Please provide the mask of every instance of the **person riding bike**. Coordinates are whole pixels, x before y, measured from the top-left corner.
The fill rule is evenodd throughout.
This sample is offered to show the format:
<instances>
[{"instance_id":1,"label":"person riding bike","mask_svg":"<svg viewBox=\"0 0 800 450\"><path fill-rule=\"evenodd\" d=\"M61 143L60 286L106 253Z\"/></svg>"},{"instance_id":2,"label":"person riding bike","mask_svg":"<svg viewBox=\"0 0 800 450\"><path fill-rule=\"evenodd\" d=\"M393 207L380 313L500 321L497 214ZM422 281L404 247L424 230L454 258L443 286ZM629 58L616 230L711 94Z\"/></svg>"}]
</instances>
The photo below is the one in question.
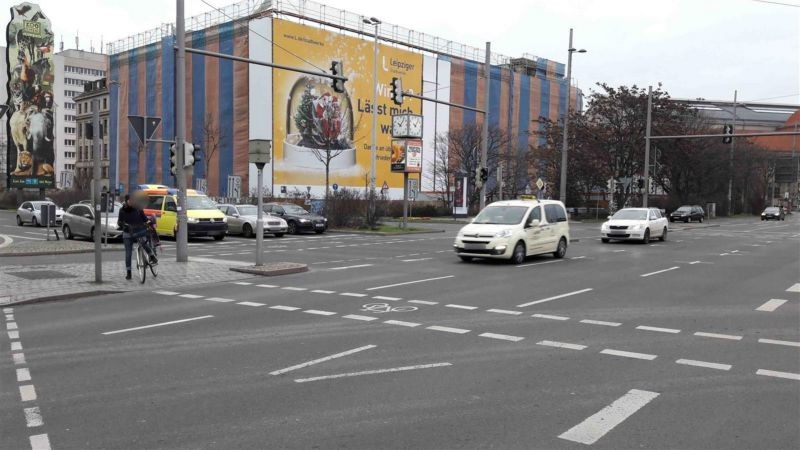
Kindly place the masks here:
<instances>
[{"instance_id":1,"label":"person riding bike","mask_svg":"<svg viewBox=\"0 0 800 450\"><path fill-rule=\"evenodd\" d=\"M123 237L125 252L126 280L131 280L131 264L133 245L139 238L146 235L148 226L150 221L144 213L142 209L136 204L136 200L129 195L126 195L124 205L120 210L118 216L118 225L123 231ZM143 246L149 257L151 264L157 264L157 259L154 253L148 245Z\"/></svg>"}]
</instances>

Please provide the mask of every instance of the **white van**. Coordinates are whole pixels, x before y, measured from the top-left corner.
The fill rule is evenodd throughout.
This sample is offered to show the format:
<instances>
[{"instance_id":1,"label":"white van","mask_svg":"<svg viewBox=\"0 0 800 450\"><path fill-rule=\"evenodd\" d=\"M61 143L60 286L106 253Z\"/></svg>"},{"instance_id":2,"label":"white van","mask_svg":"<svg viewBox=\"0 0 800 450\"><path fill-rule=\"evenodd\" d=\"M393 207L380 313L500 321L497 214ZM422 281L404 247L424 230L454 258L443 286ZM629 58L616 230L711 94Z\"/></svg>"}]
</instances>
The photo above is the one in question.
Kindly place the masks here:
<instances>
[{"instance_id":1,"label":"white van","mask_svg":"<svg viewBox=\"0 0 800 450\"><path fill-rule=\"evenodd\" d=\"M560 201L548 200L512 200L495 202L487 206L467 225L460 230L455 240L454 247L456 254L464 261L468 262L477 257L482 258L509 259L512 263L522 264L527 256L548 253L552 253L555 258L564 258L570 239L566 208Z\"/></svg>"}]
</instances>

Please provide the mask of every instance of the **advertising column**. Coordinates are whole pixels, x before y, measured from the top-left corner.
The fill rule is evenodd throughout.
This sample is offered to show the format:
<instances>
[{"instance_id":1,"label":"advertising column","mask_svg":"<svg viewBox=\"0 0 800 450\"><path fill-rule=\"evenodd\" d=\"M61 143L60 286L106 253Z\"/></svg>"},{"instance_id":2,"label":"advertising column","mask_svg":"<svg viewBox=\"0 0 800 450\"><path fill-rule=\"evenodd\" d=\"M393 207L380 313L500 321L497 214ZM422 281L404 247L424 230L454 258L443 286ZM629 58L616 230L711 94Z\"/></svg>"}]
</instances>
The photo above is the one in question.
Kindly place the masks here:
<instances>
[{"instance_id":1,"label":"advertising column","mask_svg":"<svg viewBox=\"0 0 800 450\"><path fill-rule=\"evenodd\" d=\"M26 3L11 7L11 20L7 27L7 58L9 74L7 87L9 100L8 143L8 188L37 188L42 189L55 187L54 162L54 104L53 89L55 68L53 62L53 35L50 21L42 12L38 5Z\"/></svg>"}]
</instances>

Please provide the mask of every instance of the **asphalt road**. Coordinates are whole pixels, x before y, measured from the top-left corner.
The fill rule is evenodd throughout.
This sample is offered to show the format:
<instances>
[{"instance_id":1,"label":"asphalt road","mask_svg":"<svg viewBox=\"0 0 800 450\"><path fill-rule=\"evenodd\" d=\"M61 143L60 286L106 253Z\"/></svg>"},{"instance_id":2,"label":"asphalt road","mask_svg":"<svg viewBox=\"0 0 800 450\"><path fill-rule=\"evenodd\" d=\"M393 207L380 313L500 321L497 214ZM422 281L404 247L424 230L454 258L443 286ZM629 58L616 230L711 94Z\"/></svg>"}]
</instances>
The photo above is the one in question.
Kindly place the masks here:
<instances>
[{"instance_id":1,"label":"asphalt road","mask_svg":"<svg viewBox=\"0 0 800 450\"><path fill-rule=\"evenodd\" d=\"M266 261L306 262L313 268L309 273L215 285L179 286L169 291L119 295L18 307L6 312L0 362L0 448L29 448L46 440L55 448L580 448L797 448L800 438L800 221L796 214L784 222L761 222L756 219L723 220L714 228L697 228L676 224L666 243L600 243L597 224L572 224L573 242L564 260L535 256L519 266L496 262L463 263L451 252L456 226L439 226L445 233L390 237L331 234L266 239ZM192 257L252 261L254 241L232 238L221 243L194 241L190 247Z\"/></svg>"}]
</instances>

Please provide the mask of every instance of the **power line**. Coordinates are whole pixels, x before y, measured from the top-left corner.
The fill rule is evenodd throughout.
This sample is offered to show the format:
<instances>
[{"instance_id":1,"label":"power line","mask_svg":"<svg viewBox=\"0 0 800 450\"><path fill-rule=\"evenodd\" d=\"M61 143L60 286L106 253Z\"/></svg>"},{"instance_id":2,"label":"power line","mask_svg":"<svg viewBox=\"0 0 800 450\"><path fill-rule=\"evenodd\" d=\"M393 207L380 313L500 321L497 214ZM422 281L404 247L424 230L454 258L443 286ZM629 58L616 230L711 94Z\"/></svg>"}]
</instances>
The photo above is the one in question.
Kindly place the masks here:
<instances>
[{"instance_id":1,"label":"power line","mask_svg":"<svg viewBox=\"0 0 800 450\"><path fill-rule=\"evenodd\" d=\"M800 8L800 4L792 4L766 0L752 0L756 2L765 3L779 5L785 6L796 7Z\"/></svg>"}]
</instances>

